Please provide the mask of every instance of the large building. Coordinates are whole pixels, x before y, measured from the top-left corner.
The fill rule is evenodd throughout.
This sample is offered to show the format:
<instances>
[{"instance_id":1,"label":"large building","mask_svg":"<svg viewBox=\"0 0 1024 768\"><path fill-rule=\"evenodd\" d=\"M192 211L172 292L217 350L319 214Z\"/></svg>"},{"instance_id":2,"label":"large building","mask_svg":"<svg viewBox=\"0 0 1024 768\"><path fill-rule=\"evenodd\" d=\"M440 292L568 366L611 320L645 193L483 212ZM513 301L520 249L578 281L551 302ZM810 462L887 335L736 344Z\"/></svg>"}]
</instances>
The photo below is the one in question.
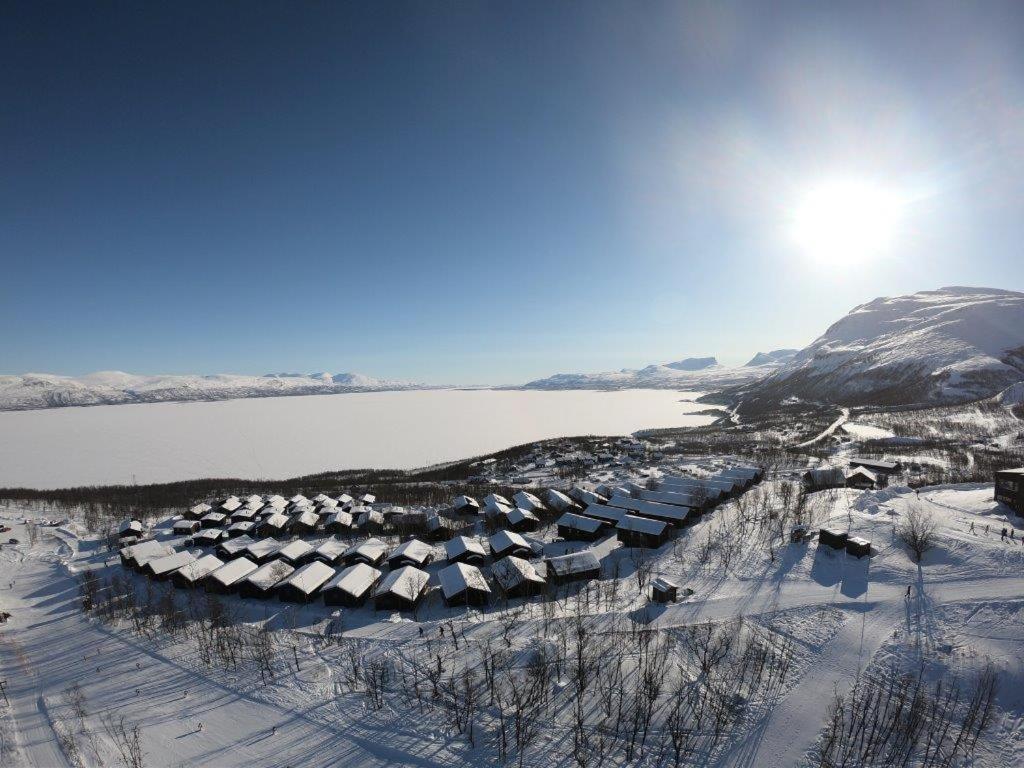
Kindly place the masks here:
<instances>
[{"instance_id":1,"label":"large building","mask_svg":"<svg viewBox=\"0 0 1024 768\"><path fill-rule=\"evenodd\" d=\"M1019 515L1024 516L1024 468L998 470L995 475L995 500L1000 502L1010 507Z\"/></svg>"}]
</instances>

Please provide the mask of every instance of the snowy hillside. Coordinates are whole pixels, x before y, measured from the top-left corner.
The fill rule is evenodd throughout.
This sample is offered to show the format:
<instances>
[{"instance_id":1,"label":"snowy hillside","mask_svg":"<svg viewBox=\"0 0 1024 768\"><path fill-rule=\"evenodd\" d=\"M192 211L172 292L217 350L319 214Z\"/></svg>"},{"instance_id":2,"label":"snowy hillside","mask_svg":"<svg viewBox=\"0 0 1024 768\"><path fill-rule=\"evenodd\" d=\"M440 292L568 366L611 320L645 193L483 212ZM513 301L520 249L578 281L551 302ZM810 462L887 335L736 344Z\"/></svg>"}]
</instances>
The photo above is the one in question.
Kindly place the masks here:
<instances>
[{"instance_id":1,"label":"snowy hillside","mask_svg":"<svg viewBox=\"0 0 1024 768\"><path fill-rule=\"evenodd\" d=\"M847 405L937 403L964 401L988 397L1024 378L1024 293L984 288L951 287L899 297L880 298L855 308L781 368L743 392L745 408L762 407L789 397L841 403Z\"/></svg>"},{"instance_id":2,"label":"snowy hillside","mask_svg":"<svg viewBox=\"0 0 1024 768\"><path fill-rule=\"evenodd\" d=\"M701 358L689 358L673 363L650 365L641 369L625 369L614 372L586 373L564 373L529 382L523 386L528 389L598 389L659 388L707 390L749 383L766 375L777 367L776 359L785 360L790 350L779 350L766 353L758 353L752 361L745 366L733 367L721 366L715 357Z\"/></svg>"},{"instance_id":3,"label":"snowy hillside","mask_svg":"<svg viewBox=\"0 0 1024 768\"><path fill-rule=\"evenodd\" d=\"M265 376L251 376L222 374L205 376L195 375L170 375L144 376L115 371L108 371L73 377L44 374L29 374L0 377L0 410L22 410L69 406L176 401L222 400L239 398L413 389L424 389L424 385L378 379L354 373L326 374L269 374Z\"/></svg>"}]
</instances>

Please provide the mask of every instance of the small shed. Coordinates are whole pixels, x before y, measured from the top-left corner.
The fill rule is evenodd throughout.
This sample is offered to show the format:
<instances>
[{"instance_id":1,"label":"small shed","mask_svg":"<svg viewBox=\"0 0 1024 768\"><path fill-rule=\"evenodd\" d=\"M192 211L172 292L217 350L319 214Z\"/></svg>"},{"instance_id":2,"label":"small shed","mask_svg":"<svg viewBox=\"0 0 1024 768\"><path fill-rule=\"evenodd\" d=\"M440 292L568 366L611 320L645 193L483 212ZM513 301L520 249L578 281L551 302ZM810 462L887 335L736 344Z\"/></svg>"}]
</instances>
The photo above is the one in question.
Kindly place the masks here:
<instances>
[{"instance_id":1,"label":"small shed","mask_svg":"<svg viewBox=\"0 0 1024 768\"><path fill-rule=\"evenodd\" d=\"M502 530L489 537L488 543L492 556L496 560L509 556L528 558L534 553L528 541L519 534L512 531Z\"/></svg>"},{"instance_id":2,"label":"small shed","mask_svg":"<svg viewBox=\"0 0 1024 768\"><path fill-rule=\"evenodd\" d=\"M283 601L301 603L309 603L314 599L321 587L329 581L335 574L335 569L320 561L313 561L303 566L279 582L277 589L279 599Z\"/></svg>"},{"instance_id":3,"label":"small shed","mask_svg":"<svg viewBox=\"0 0 1024 768\"><path fill-rule=\"evenodd\" d=\"M118 535L122 539L131 537L138 538L142 536L144 531L142 523L136 519L124 520L119 526Z\"/></svg>"},{"instance_id":4,"label":"small shed","mask_svg":"<svg viewBox=\"0 0 1024 768\"><path fill-rule=\"evenodd\" d=\"M173 533L177 535L192 535L201 529L201 525L198 520L186 519L182 519L175 522L172 527Z\"/></svg>"},{"instance_id":5,"label":"small shed","mask_svg":"<svg viewBox=\"0 0 1024 768\"><path fill-rule=\"evenodd\" d=\"M563 583L573 581L597 579L600 575L600 561L590 549L546 559L547 579L554 583Z\"/></svg>"},{"instance_id":6,"label":"small shed","mask_svg":"<svg viewBox=\"0 0 1024 768\"><path fill-rule=\"evenodd\" d=\"M847 544L848 534L847 532L834 528L821 528L819 532L819 543L824 544L834 549L845 549Z\"/></svg>"},{"instance_id":7,"label":"small shed","mask_svg":"<svg viewBox=\"0 0 1024 768\"><path fill-rule=\"evenodd\" d=\"M435 514L428 514L424 521L425 539L432 542L443 541L449 534L449 530L443 523L439 515Z\"/></svg>"},{"instance_id":8,"label":"small shed","mask_svg":"<svg viewBox=\"0 0 1024 768\"><path fill-rule=\"evenodd\" d=\"M211 593L226 594L235 592L243 579L256 570L258 566L246 557L240 557L226 563L222 566L209 574L203 583L206 591Z\"/></svg>"},{"instance_id":9,"label":"small shed","mask_svg":"<svg viewBox=\"0 0 1024 768\"><path fill-rule=\"evenodd\" d=\"M546 580L538 572L535 566L527 560L514 556L508 556L496 562L491 568L491 574L500 590L508 598L533 596L543 591L546 586Z\"/></svg>"},{"instance_id":10,"label":"small shed","mask_svg":"<svg viewBox=\"0 0 1024 768\"><path fill-rule=\"evenodd\" d=\"M601 537L608 524L598 520L571 512L565 512L556 523L559 536L567 540L593 541Z\"/></svg>"},{"instance_id":11,"label":"small shed","mask_svg":"<svg viewBox=\"0 0 1024 768\"><path fill-rule=\"evenodd\" d=\"M244 578L239 585L238 589L241 596L256 599L267 599L273 595L281 582L296 571L293 566L280 560L273 560L262 565L256 570Z\"/></svg>"},{"instance_id":12,"label":"small shed","mask_svg":"<svg viewBox=\"0 0 1024 768\"><path fill-rule=\"evenodd\" d=\"M448 606L459 605L472 605L477 606L484 605L490 600L491 590L483 574L478 567L462 562L457 562L439 571L438 577L443 599Z\"/></svg>"},{"instance_id":13,"label":"small shed","mask_svg":"<svg viewBox=\"0 0 1024 768\"><path fill-rule=\"evenodd\" d=\"M354 503L354 499L350 494L346 493L340 493L336 498L337 503L340 507L345 508L353 504Z\"/></svg>"},{"instance_id":14,"label":"small shed","mask_svg":"<svg viewBox=\"0 0 1024 768\"><path fill-rule=\"evenodd\" d=\"M344 569L325 584L322 590L325 605L337 605L349 607L357 607L363 604L383 575L381 571L364 563L357 563Z\"/></svg>"},{"instance_id":15,"label":"small shed","mask_svg":"<svg viewBox=\"0 0 1024 768\"><path fill-rule=\"evenodd\" d=\"M307 542L300 539L296 539L286 544L279 549L277 553L277 557L296 567L312 560L315 554L315 548Z\"/></svg>"},{"instance_id":16,"label":"small shed","mask_svg":"<svg viewBox=\"0 0 1024 768\"><path fill-rule=\"evenodd\" d=\"M653 602L662 603L675 602L678 598L678 585L664 577L657 577L651 583L651 597Z\"/></svg>"},{"instance_id":17,"label":"small shed","mask_svg":"<svg viewBox=\"0 0 1024 768\"><path fill-rule=\"evenodd\" d=\"M632 547L658 548L668 540L670 530L668 524L663 521L627 515L616 525L616 532L619 540L623 546Z\"/></svg>"},{"instance_id":18,"label":"small shed","mask_svg":"<svg viewBox=\"0 0 1024 768\"><path fill-rule=\"evenodd\" d=\"M463 536L458 536L444 543L446 558L450 564L462 562L474 564L480 564L486 559L487 553L483 546L478 540Z\"/></svg>"},{"instance_id":19,"label":"small shed","mask_svg":"<svg viewBox=\"0 0 1024 768\"><path fill-rule=\"evenodd\" d=\"M871 542L865 538L859 537L848 537L846 544L846 552L858 558L865 556L871 555Z\"/></svg>"},{"instance_id":20,"label":"small shed","mask_svg":"<svg viewBox=\"0 0 1024 768\"><path fill-rule=\"evenodd\" d=\"M414 538L398 546L388 557L389 568L393 570L405 566L422 567L431 562L433 558L433 547L429 544Z\"/></svg>"},{"instance_id":21,"label":"small shed","mask_svg":"<svg viewBox=\"0 0 1024 768\"><path fill-rule=\"evenodd\" d=\"M224 565L223 561L210 553L188 563L170 575L174 586L185 589L194 588L213 571Z\"/></svg>"},{"instance_id":22,"label":"small shed","mask_svg":"<svg viewBox=\"0 0 1024 768\"><path fill-rule=\"evenodd\" d=\"M335 567L340 564L344 554L347 550L349 545L336 538L330 538L317 547L314 553L314 558Z\"/></svg>"},{"instance_id":23,"label":"small shed","mask_svg":"<svg viewBox=\"0 0 1024 768\"><path fill-rule=\"evenodd\" d=\"M250 508L247 506L231 514L230 519L233 522L251 522L256 520L258 516L258 511Z\"/></svg>"},{"instance_id":24,"label":"small shed","mask_svg":"<svg viewBox=\"0 0 1024 768\"><path fill-rule=\"evenodd\" d=\"M343 555L342 561L346 566L361 562L371 566L378 566L384 561L387 555L388 546L385 542L377 538L370 538L348 548Z\"/></svg>"},{"instance_id":25,"label":"small shed","mask_svg":"<svg viewBox=\"0 0 1024 768\"><path fill-rule=\"evenodd\" d=\"M288 503L292 505L301 505L310 503L308 498L301 494L297 494L288 499Z\"/></svg>"},{"instance_id":26,"label":"small shed","mask_svg":"<svg viewBox=\"0 0 1024 768\"><path fill-rule=\"evenodd\" d=\"M540 525L540 520L533 511L525 508L518 507L505 514L505 522L509 529L518 532L526 532L535 531Z\"/></svg>"},{"instance_id":27,"label":"small shed","mask_svg":"<svg viewBox=\"0 0 1024 768\"><path fill-rule=\"evenodd\" d=\"M386 578L381 582L374 592L375 605L377 609L406 610L414 610L426 593L428 588L429 576L425 571L407 565L390 572Z\"/></svg>"}]
</instances>

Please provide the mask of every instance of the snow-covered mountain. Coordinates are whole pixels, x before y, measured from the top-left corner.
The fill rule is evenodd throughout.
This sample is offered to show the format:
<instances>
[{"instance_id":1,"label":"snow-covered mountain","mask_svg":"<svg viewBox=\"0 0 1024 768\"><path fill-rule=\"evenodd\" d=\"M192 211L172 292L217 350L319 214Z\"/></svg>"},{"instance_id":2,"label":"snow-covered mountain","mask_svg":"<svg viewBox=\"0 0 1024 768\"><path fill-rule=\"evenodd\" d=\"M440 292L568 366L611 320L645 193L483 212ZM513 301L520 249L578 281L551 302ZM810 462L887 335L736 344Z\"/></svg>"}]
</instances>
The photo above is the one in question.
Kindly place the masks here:
<instances>
[{"instance_id":1,"label":"snow-covered mountain","mask_svg":"<svg viewBox=\"0 0 1024 768\"><path fill-rule=\"evenodd\" d=\"M791 360L801 351L797 349L781 349L765 353L759 351L750 361L746 362L746 366L776 366L787 363Z\"/></svg>"},{"instance_id":2,"label":"snow-covered mountain","mask_svg":"<svg viewBox=\"0 0 1024 768\"><path fill-rule=\"evenodd\" d=\"M108 371L73 377L43 374L0 376L0 410L20 410L70 406L176 401L215 400L256 397L415 389L427 388L426 385L380 379L353 373L326 374L269 374L264 376L224 375L170 375L144 376L115 371Z\"/></svg>"},{"instance_id":3,"label":"snow-covered mountain","mask_svg":"<svg viewBox=\"0 0 1024 768\"><path fill-rule=\"evenodd\" d=\"M774 371L777 364L770 361L777 355L784 359L788 350L758 353L755 359L764 358L768 362L736 367L721 366L715 357L699 358L688 358L674 363L650 365L641 369L625 369L613 372L587 373L564 373L529 382L523 386L528 389L604 389L653 388L702 390L717 389L748 383L763 377Z\"/></svg>"},{"instance_id":4,"label":"snow-covered mountain","mask_svg":"<svg viewBox=\"0 0 1024 768\"><path fill-rule=\"evenodd\" d=\"M858 307L830 327L824 334L767 377L740 390L745 409L760 409L789 397L851 405L947 403L989 397L1024 378L1024 293L986 288L949 287L900 297L876 299Z\"/></svg>"}]
</instances>

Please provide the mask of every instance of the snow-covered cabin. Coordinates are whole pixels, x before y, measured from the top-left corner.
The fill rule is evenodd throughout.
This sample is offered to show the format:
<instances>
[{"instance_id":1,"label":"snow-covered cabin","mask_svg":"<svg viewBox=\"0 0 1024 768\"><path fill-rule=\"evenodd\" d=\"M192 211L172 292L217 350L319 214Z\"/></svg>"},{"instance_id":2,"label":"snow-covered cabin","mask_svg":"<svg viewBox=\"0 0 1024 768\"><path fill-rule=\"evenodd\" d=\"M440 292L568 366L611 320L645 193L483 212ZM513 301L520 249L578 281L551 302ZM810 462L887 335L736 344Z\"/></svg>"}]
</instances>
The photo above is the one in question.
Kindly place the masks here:
<instances>
[{"instance_id":1,"label":"snow-covered cabin","mask_svg":"<svg viewBox=\"0 0 1024 768\"><path fill-rule=\"evenodd\" d=\"M665 543L668 539L670 529L666 522L642 517L626 515L616 526L616 532L619 540L625 547L637 547L656 548Z\"/></svg>"},{"instance_id":2,"label":"snow-covered cabin","mask_svg":"<svg viewBox=\"0 0 1024 768\"><path fill-rule=\"evenodd\" d=\"M846 481L846 476L843 468L832 466L811 469L803 473L801 480L804 487L807 491L814 491L832 488L839 488L844 486Z\"/></svg>"},{"instance_id":3,"label":"snow-covered cabin","mask_svg":"<svg viewBox=\"0 0 1024 768\"><path fill-rule=\"evenodd\" d=\"M385 525L385 519L382 512L364 507L363 508L353 508L352 514L356 515L356 510L361 509L356 516L356 522L358 528L370 533L378 533L382 531Z\"/></svg>"},{"instance_id":4,"label":"snow-covered cabin","mask_svg":"<svg viewBox=\"0 0 1024 768\"><path fill-rule=\"evenodd\" d=\"M497 502L487 502L479 513L489 518L502 518L512 511L513 507Z\"/></svg>"},{"instance_id":5,"label":"snow-covered cabin","mask_svg":"<svg viewBox=\"0 0 1024 768\"><path fill-rule=\"evenodd\" d=\"M361 562L371 566L376 566L382 563L387 555L388 547L385 542L377 538L370 538L348 548L343 555L342 562L349 565Z\"/></svg>"},{"instance_id":6,"label":"snow-covered cabin","mask_svg":"<svg viewBox=\"0 0 1024 768\"><path fill-rule=\"evenodd\" d=\"M178 588L190 589L195 587L212 572L224 565L223 561L211 554L207 554L186 564L171 575L172 583Z\"/></svg>"},{"instance_id":7,"label":"snow-covered cabin","mask_svg":"<svg viewBox=\"0 0 1024 768\"><path fill-rule=\"evenodd\" d=\"M446 538L448 534L448 529L443 523L439 515L435 514L428 514L424 521L425 538L429 541L435 542L440 541Z\"/></svg>"},{"instance_id":8,"label":"snow-covered cabin","mask_svg":"<svg viewBox=\"0 0 1024 768\"><path fill-rule=\"evenodd\" d=\"M427 591L430 576L424 571L408 565L390 572L374 592L375 607L379 609L404 610L414 610Z\"/></svg>"},{"instance_id":9,"label":"snow-covered cabin","mask_svg":"<svg viewBox=\"0 0 1024 768\"><path fill-rule=\"evenodd\" d=\"M144 572L155 580L165 580L171 577L172 574L180 568L196 560L196 558L191 552L185 551L181 551L162 557L149 560L144 567Z\"/></svg>"},{"instance_id":10,"label":"snow-covered cabin","mask_svg":"<svg viewBox=\"0 0 1024 768\"><path fill-rule=\"evenodd\" d=\"M417 539L412 539L398 546L388 557L389 568L393 569L404 566L422 567L431 562L433 558L433 549L431 545Z\"/></svg>"},{"instance_id":11,"label":"snow-covered cabin","mask_svg":"<svg viewBox=\"0 0 1024 768\"><path fill-rule=\"evenodd\" d=\"M192 535L202 528L199 520L184 519L173 522L172 530L175 535Z\"/></svg>"},{"instance_id":12,"label":"snow-covered cabin","mask_svg":"<svg viewBox=\"0 0 1024 768\"><path fill-rule=\"evenodd\" d=\"M706 500L698 493L655 491L646 490L633 495L640 500L649 501L700 510L705 506ZM624 497L612 497L615 498L626 498Z\"/></svg>"},{"instance_id":13,"label":"snow-covered cabin","mask_svg":"<svg viewBox=\"0 0 1024 768\"><path fill-rule=\"evenodd\" d=\"M857 537L848 537L846 545L846 552L858 558L870 555L871 551L871 542L863 537Z\"/></svg>"},{"instance_id":14,"label":"snow-covered cabin","mask_svg":"<svg viewBox=\"0 0 1024 768\"><path fill-rule=\"evenodd\" d=\"M555 489L549 489L546 494L547 505L556 511L563 512L572 509L576 506L575 502L567 495Z\"/></svg>"},{"instance_id":15,"label":"snow-covered cabin","mask_svg":"<svg viewBox=\"0 0 1024 768\"><path fill-rule=\"evenodd\" d=\"M458 536L444 543L447 562L454 563L463 562L475 564L482 563L486 558L487 553L483 546L478 540L463 536Z\"/></svg>"},{"instance_id":16,"label":"snow-covered cabin","mask_svg":"<svg viewBox=\"0 0 1024 768\"><path fill-rule=\"evenodd\" d=\"M480 503L474 498L467 495L462 495L455 498L453 504L453 508L456 513L463 514L478 514L481 507Z\"/></svg>"},{"instance_id":17,"label":"snow-covered cabin","mask_svg":"<svg viewBox=\"0 0 1024 768\"><path fill-rule=\"evenodd\" d=\"M315 548L310 544L300 539L296 539L286 544L279 549L277 553L277 557L294 566L298 566L307 562L312 559L315 553Z\"/></svg>"},{"instance_id":18,"label":"snow-covered cabin","mask_svg":"<svg viewBox=\"0 0 1024 768\"><path fill-rule=\"evenodd\" d=\"M363 604L383 575L381 571L364 563L357 563L344 569L325 584L322 589L323 598L326 605L337 605L349 607L357 607Z\"/></svg>"},{"instance_id":19,"label":"snow-covered cabin","mask_svg":"<svg viewBox=\"0 0 1024 768\"><path fill-rule=\"evenodd\" d=\"M226 532L217 528L204 529L193 535L192 540L193 545L198 546L207 546L215 544L225 537Z\"/></svg>"},{"instance_id":20,"label":"snow-covered cabin","mask_svg":"<svg viewBox=\"0 0 1024 768\"><path fill-rule=\"evenodd\" d=\"M292 534L299 535L306 535L314 533L319 522L319 516L310 508L306 508L291 518L289 525L289 530Z\"/></svg>"},{"instance_id":21,"label":"snow-covered cabin","mask_svg":"<svg viewBox=\"0 0 1024 768\"><path fill-rule=\"evenodd\" d=\"M490 600L491 591L485 577L478 567L462 562L458 562L444 568L438 572L438 578L444 603L449 606L464 604L478 606L486 604Z\"/></svg>"},{"instance_id":22,"label":"snow-covered cabin","mask_svg":"<svg viewBox=\"0 0 1024 768\"><path fill-rule=\"evenodd\" d=\"M228 538L234 538L255 533L256 523L252 521L239 521L231 524L226 531Z\"/></svg>"},{"instance_id":23,"label":"snow-covered cabin","mask_svg":"<svg viewBox=\"0 0 1024 768\"><path fill-rule=\"evenodd\" d=\"M319 505L328 500L335 501L325 494L326 493L321 492L312 498L313 503Z\"/></svg>"},{"instance_id":24,"label":"snow-covered cabin","mask_svg":"<svg viewBox=\"0 0 1024 768\"><path fill-rule=\"evenodd\" d=\"M661 520L674 526L683 526L689 519L699 517L699 510L690 507L632 498L616 496L609 501L608 506L622 509L637 516L646 517L657 520Z\"/></svg>"},{"instance_id":25,"label":"snow-covered cabin","mask_svg":"<svg viewBox=\"0 0 1024 768\"><path fill-rule=\"evenodd\" d=\"M489 537L488 543L492 556L496 560L509 556L528 557L533 554L531 546L519 533L503 530Z\"/></svg>"},{"instance_id":26,"label":"snow-covered cabin","mask_svg":"<svg viewBox=\"0 0 1024 768\"><path fill-rule=\"evenodd\" d=\"M206 503L200 503L188 509L188 510L185 514L186 517L197 520L199 519L212 510L212 507Z\"/></svg>"},{"instance_id":27,"label":"snow-covered cabin","mask_svg":"<svg viewBox=\"0 0 1024 768\"><path fill-rule=\"evenodd\" d=\"M201 518L201 524L203 528L214 528L223 526L223 525L228 518L226 514L219 512L209 512Z\"/></svg>"},{"instance_id":28,"label":"snow-covered cabin","mask_svg":"<svg viewBox=\"0 0 1024 768\"><path fill-rule=\"evenodd\" d=\"M543 511L546 507L537 496L525 490L521 490L514 494L513 499L515 506L521 509L533 512Z\"/></svg>"},{"instance_id":29,"label":"snow-covered cabin","mask_svg":"<svg viewBox=\"0 0 1024 768\"><path fill-rule=\"evenodd\" d=\"M282 601L305 603L311 602L317 594L320 588L330 580L335 574L335 569L323 562L317 560L306 564L284 579L277 586L278 597Z\"/></svg>"},{"instance_id":30,"label":"snow-covered cabin","mask_svg":"<svg viewBox=\"0 0 1024 768\"><path fill-rule=\"evenodd\" d=\"M852 468L860 467L868 470L878 475L887 475L898 473L903 470L900 462L896 461L883 460L860 456L855 456L850 458L849 463Z\"/></svg>"},{"instance_id":31,"label":"snow-covered cabin","mask_svg":"<svg viewBox=\"0 0 1024 768\"><path fill-rule=\"evenodd\" d=\"M281 582L295 572L295 567L281 560L272 560L262 565L243 579L239 584L238 588L240 596L256 599L266 599L272 596Z\"/></svg>"},{"instance_id":32,"label":"snow-covered cabin","mask_svg":"<svg viewBox=\"0 0 1024 768\"><path fill-rule=\"evenodd\" d=\"M602 522L609 526L617 525L626 515L627 511L621 508L607 505L593 504L588 504L580 514L585 517L589 517Z\"/></svg>"},{"instance_id":33,"label":"snow-covered cabin","mask_svg":"<svg viewBox=\"0 0 1024 768\"><path fill-rule=\"evenodd\" d=\"M285 532L289 524L290 520L287 516L278 512L276 512L261 520L257 528L257 533L261 536L279 536Z\"/></svg>"},{"instance_id":34,"label":"snow-covered cabin","mask_svg":"<svg viewBox=\"0 0 1024 768\"><path fill-rule=\"evenodd\" d=\"M230 517L231 522L253 522L257 517L257 511L251 509L247 507L244 507L235 512Z\"/></svg>"},{"instance_id":35,"label":"snow-covered cabin","mask_svg":"<svg viewBox=\"0 0 1024 768\"><path fill-rule=\"evenodd\" d=\"M861 489L863 490L876 488L879 484L879 475L863 467L857 467L848 472L845 477L845 483L846 487Z\"/></svg>"},{"instance_id":36,"label":"snow-covered cabin","mask_svg":"<svg viewBox=\"0 0 1024 768\"><path fill-rule=\"evenodd\" d=\"M555 583L562 583L571 581L597 579L600 575L600 562L595 554L589 549L546 559L547 579Z\"/></svg>"},{"instance_id":37,"label":"snow-covered cabin","mask_svg":"<svg viewBox=\"0 0 1024 768\"><path fill-rule=\"evenodd\" d=\"M124 520L119 526L118 533L119 538L140 538L143 534L144 529L142 523L136 519Z\"/></svg>"},{"instance_id":38,"label":"snow-covered cabin","mask_svg":"<svg viewBox=\"0 0 1024 768\"><path fill-rule=\"evenodd\" d=\"M175 553L173 548L155 540L150 540L137 543L121 549L120 554L122 564L136 570L141 570L149 560Z\"/></svg>"},{"instance_id":39,"label":"snow-covered cabin","mask_svg":"<svg viewBox=\"0 0 1024 768\"><path fill-rule=\"evenodd\" d=\"M359 502L364 505L373 505L376 501L376 496L370 493L366 493L359 497Z\"/></svg>"},{"instance_id":40,"label":"snow-covered cabin","mask_svg":"<svg viewBox=\"0 0 1024 768\"><path fill-rule=\"evenodd\" d=\"M546 581L539 573L534 565L527 560L514 556L508 556L494 563L491 569L491 574L499 588L507 598L531 596L542 592L546 585Z\"/></svg>"},{"instance_id":41,"label":"snow-covered cabin","mask_svg":"<svg viewBox=\"0 0 1024 768\"><path fill-rule=\"evenodd\" d=\"M601 537L608 526L605 522L570 512L565 512L556 522L557 530L560 537L566 540L581 541L594 541Z\"/></svg>"},{"instance_id":42,"label":"snow-covered cabin","mask_svg":"<svg viewBox=\"0 0 1024 768\"><path fill-rule=\"evenodd\" d=\"M271 511L271 512L275 511L279 512L283 510L287 507L288 503L284 498L278 495L274 495L267 499L266 504L266 508L262 511L266 512Z\"/></svg>"},{"instance_id":43,"label":"snow-covered cabin","mask_svg":"<svg viewBox=\"0 0 1024 768\"><path fill-rule=\"evenodd\" d=\"M221 514L229 515L243 506L242 500L235 496L231 496L226 499L219 505L218 510Z\"/></svg>"},{"instance_id":44,"label":"snow-covered cabin","mask_svg":"<svg viewBox=\"0 0 1024 768\"><path fill-rule=\"evenodd\" d=\"M209 574L203 582L205 590L212 593L225 594L235 592L243 579L257 569L257 565L247 558L239 557L226 563L222 566Z\"/></svg>"},{"instance_id":45,"label":"snow-covered cabin","mask_svg":"<svg viewBox=\"0 0 1024 768\"><path fill-rule=\"evenodd\" d=\"M728 487L720 487L712 484L708 481L693 478L671 477L661 478L658 484L658 490L666 492L689 494L695 496L698 500L703 502L700 506L716 504L731 493Z\"/></svg>"},{"instance_id":46,"label":"snow-covered cabin","mask_svg":"<svg viewBox=\"0 0 1024 768\"><path fill-rule=\"evenodd\" d=\"M331 533L338 534L343 534L351 531L353 524L353 516L348 512L340 509L336 509L326 518L325 525L325 530Z\"/></svg>"},{"instance_id":47,"label":"snow-covered cabin","mask_svg":"<svg viewBox=\"0 0 1024 768\"><path fill-rule=\"evenodd\" d=\"M330 538L325 541L315 550L314 557L332 566L338 565L340 562L349 545L336 538Z\"/></svg>"},{"instance_id":48,"label":"snow-covered cabin","mask_svg":"<svg viewBox=\"0 0 1024 768\"><path fill-rule=\"evenodd\" d=\"M533 511L518 507L508 512L505 516L505 523L509 529L518 532L524 532L535 531L540 525L540 520Z\"/></svg>"},{"instance_id":49,"label":"snow-covered cabin","mask_svg":"<svg viewBox=\"0 0 1024 768\"><path fill-rule=\"evenodd\" d=\"M651 583L651 598L653 602L661 603L676 602L678 595L678 585L664 577L657 577Z\"/></svg>"},{"instance_id":50,"label":"snow-covered cabin","mask_svg":"<svg viewBox=\"0 0 1024 768\"><path fill-rule=\"evenodd\" d=\"M300 494L296 494L288 500L288 503L292 505L301 505L310 503L308 499L304 495Z\"/></svg>"},{"instance_id":51,"label":"snow-covered cabin","mask_svg":"<svg viewBox=\"0 0 1024 768\"><path fill-rule=\"evenodd\" d=\"M500 505L509 508L515 506L505 497L496 493L491 493L484 497L483 501L485 506L495 506Z\"/></svg>"},{"instance_id":52,"label":"snow-covered cabin","mask_svg":"<svg viewBox=\"0 0 1024 768\"><path fill-rule=\"evenodd\" d=\"M254 562L261 565L275 558L277 554L284 544L273 538L264 538L250 544L246 549L246 556Z\"/></svg>"},{"instance_id":53,"label":"snow-covered cabin","mask_svg":"<svg viewBox=\"0 0 1024 768\"><path fill-rule=\"evenodd\" d=\"M341 507L344 508L349 505L352 505L354 501L353 497L347 493L342 493L337 496L336 500Z\"/></svg>"},{"instance_id":54,"label":"snow-covered cabin","mask_svg":"<svg viewBox=\"0 0 1024 768\"><path fill-rule=\"evenodd\" d=\"M223 559L228 560L246 555L248 547L256 543L250 536L244 534L237 537L224 540L217 546L217 554Z\"/></svg>"}]
</instances>

